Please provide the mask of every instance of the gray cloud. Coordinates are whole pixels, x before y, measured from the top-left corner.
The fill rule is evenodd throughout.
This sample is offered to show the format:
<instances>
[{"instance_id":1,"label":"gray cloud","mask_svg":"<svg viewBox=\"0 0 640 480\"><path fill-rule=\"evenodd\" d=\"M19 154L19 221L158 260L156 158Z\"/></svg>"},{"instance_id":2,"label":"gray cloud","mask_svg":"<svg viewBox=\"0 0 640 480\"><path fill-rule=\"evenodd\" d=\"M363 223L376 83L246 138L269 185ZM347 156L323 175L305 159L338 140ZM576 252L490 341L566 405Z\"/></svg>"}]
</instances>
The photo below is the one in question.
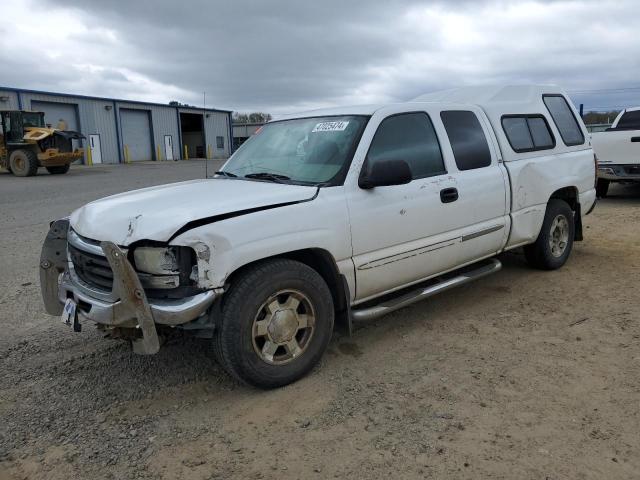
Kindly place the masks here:
<instances>
[{"instance_id":1,"label":"gray cloud","mask_svg":"<svg viewBox=\"0 0 640 480\"><path fill-rule=\"evenodd\" d=\"M17 18L0 21L0 84L167 102L172 99L199 104L206 90L209 105L244 111L260 109L278 113L334 104L405 100L427 91L464 84L529 82L558 83L573 91L640 85L640 38L637 34L636 1L533 2L495 1L426 2L402 0L379 2L326 0L322 2L238 0L231 2L192 1L188 2L164 1L34 0L12 7ZM640 89L615 96L595 93L575 94L574 99L596 107L640 102ZM57 20L59 27L33 33L39 22L50 25ZM20 43L27 53L18 57L12 50ZM59 22L69 25L68 32L61 31ZM33 11L47 12L39 16L27 17ZM27 22L35 23L32 29L24 26Z\"/></svg>"}]
</instances>

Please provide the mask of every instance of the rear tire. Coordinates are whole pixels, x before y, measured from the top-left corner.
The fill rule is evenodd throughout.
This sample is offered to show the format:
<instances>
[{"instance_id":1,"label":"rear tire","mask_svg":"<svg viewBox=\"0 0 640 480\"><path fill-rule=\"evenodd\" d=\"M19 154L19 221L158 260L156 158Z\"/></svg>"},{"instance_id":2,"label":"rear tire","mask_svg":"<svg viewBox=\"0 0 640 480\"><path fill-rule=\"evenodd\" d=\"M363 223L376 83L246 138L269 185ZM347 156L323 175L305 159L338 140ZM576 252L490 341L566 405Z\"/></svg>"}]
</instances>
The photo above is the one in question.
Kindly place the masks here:
<instances>
[{"instance_id":1,"label":"rear tire","mask_svg":"<svg viewBox=\"0 0 640 480\"><path fill-rule=\"evenodd\" d=\"M565 264L571 252L575 233L574 213L565 201L557 199L551 199L548 203L542 227L536 242L524 247L525 257L530 266L540 269L547 270L557 269Z\"/></svg>"},{"instance_id":2,"label":"rear tire","mask_svg":"<svg viewBox=\"0 0 640 480\"><path fill-rule=\"evenodd\" d=\"M221 324L214 338L214 350L217 357L221 357L223 366L232 376L250 385L266 389L278 387L294 382L308 373L319 361L327 348L332 335L334 320L334 308L331 292L321 276L307 265L288 259L267 260L250 268L234 279L232 286L223 299Z\"/></svg>"},{"instance_id":3,"label":"rear tire","mask_svg":"<svg viewBox=\"0 0 640 480\"><path fill-rule=\"evenodd\" d=\"M605 198L607 195L610 184L609 180L602 179L598 179L597 181L596 188L596 196L599 198Z\"/></svg>"},{"instance_id":4,"label":"rear tire","mask_svg":"<svg viewBox=\"0 0 640 480\"><path fill-rule=\"evenodd\" d=\"M56 166L46 167L46 170L51 174L65 174L69 171L70 167L70 163L62 166Z\"/></svg>"},{"instance_id":5,"label":"rear tire","mask_svg":"<svg viewBox=\"0 0 640 480\"><path fill-rule=\"evenodd\" d=\"M15 176L23 177L36 175L38 167L38 161L36 153L30 150L19 149L11 152L9 159L9 169Z\"/></svg>"}]
</instances>

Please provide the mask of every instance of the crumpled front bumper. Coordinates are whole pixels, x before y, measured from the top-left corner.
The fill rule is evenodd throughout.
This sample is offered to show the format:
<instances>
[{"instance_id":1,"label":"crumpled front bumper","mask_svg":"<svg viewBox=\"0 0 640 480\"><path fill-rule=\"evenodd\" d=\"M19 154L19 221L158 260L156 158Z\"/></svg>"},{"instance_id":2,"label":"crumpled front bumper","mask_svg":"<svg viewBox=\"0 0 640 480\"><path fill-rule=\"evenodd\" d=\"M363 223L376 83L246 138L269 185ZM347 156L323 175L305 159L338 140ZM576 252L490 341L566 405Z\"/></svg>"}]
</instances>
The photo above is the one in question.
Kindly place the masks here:
<instances>
[{"instance_id":1,"label":"crumpled front bumper","mask_svg":"<svg viewBox=\"0 0 640 480\"><path fill-rule=\"evenodd\" d=\"M63 306L67 299L72 298L77 305L76 310L81 319L115 327L139 328L143 337L134 341L133 346L136 353L150 354L157 353L159 346L156 324L175 326L193 321L206 312L220 293L215 290L209 290L192 296L179 299L149 301L133 267L122 250L111 242L102 242L100 245L113 271L113 289L111 293L93 291L91 286L85 285L75 274L67 253L67 235L69 228L68 218L53 222L43 245L40 263L40 280L45 310L52 315L61 315Z\"/></svg>"}]
</instances>

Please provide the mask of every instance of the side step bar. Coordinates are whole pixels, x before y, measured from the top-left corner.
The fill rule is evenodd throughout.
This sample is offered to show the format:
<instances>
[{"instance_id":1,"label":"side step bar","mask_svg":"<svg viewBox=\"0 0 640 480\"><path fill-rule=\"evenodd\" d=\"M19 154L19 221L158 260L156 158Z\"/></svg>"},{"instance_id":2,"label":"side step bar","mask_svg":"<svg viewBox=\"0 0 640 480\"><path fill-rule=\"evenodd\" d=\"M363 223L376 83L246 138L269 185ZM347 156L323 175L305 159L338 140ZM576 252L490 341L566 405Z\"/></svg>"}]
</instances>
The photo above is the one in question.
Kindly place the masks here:
<instances>
[{"instance_id":1,"label":"side step bar","mask_svg":"<svg viewBox=\"0 0 640 480\"><path fill-rule=\"evenodd\" d=\"M366 321L374 319L432 296L455 287L465 284L493 273L497 272L503 267L499 260L492 258L487 262L483 262L477 267L464 271L464 273L453 273L454 277L449 277L429 286L415 289L399 296L386 300L381 303L372 306L359 309L355 308L351 311L353 321Z\"/></svg>"}]
</instances>

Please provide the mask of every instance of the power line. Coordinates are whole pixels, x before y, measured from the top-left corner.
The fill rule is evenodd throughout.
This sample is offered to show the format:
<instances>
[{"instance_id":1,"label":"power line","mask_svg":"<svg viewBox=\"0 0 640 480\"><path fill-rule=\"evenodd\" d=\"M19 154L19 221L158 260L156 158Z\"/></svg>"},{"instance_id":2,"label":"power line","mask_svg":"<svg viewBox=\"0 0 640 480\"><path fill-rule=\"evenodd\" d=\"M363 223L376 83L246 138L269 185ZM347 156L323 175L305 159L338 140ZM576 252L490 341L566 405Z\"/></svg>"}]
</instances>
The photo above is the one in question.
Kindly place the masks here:
<instances>
[{"instance_id":1,"label":"power line","mask_svg":"<svg viewBox=\"0 0 640 480\"><path fill-rule=\"evenodd\" d=\"M606 93L611 94L630 91L640 90L640 87L627 87L623 88L616 88L602 89L582 90L578 90L568 91L568 93L578 94L599 93Z\"/></svg>"},{"instance_id":2,"label":"power line","mask_svg":"<svg viewBox=\"0 0 640 480\"><path fill-rule=\"evenodd\" d=\"M603 110L610 109L622 109L630 107L628 106L602 106L590 106L584 105L583 109L585 110L590 109L599 109Z\"/></svg>"}]
</instances>

